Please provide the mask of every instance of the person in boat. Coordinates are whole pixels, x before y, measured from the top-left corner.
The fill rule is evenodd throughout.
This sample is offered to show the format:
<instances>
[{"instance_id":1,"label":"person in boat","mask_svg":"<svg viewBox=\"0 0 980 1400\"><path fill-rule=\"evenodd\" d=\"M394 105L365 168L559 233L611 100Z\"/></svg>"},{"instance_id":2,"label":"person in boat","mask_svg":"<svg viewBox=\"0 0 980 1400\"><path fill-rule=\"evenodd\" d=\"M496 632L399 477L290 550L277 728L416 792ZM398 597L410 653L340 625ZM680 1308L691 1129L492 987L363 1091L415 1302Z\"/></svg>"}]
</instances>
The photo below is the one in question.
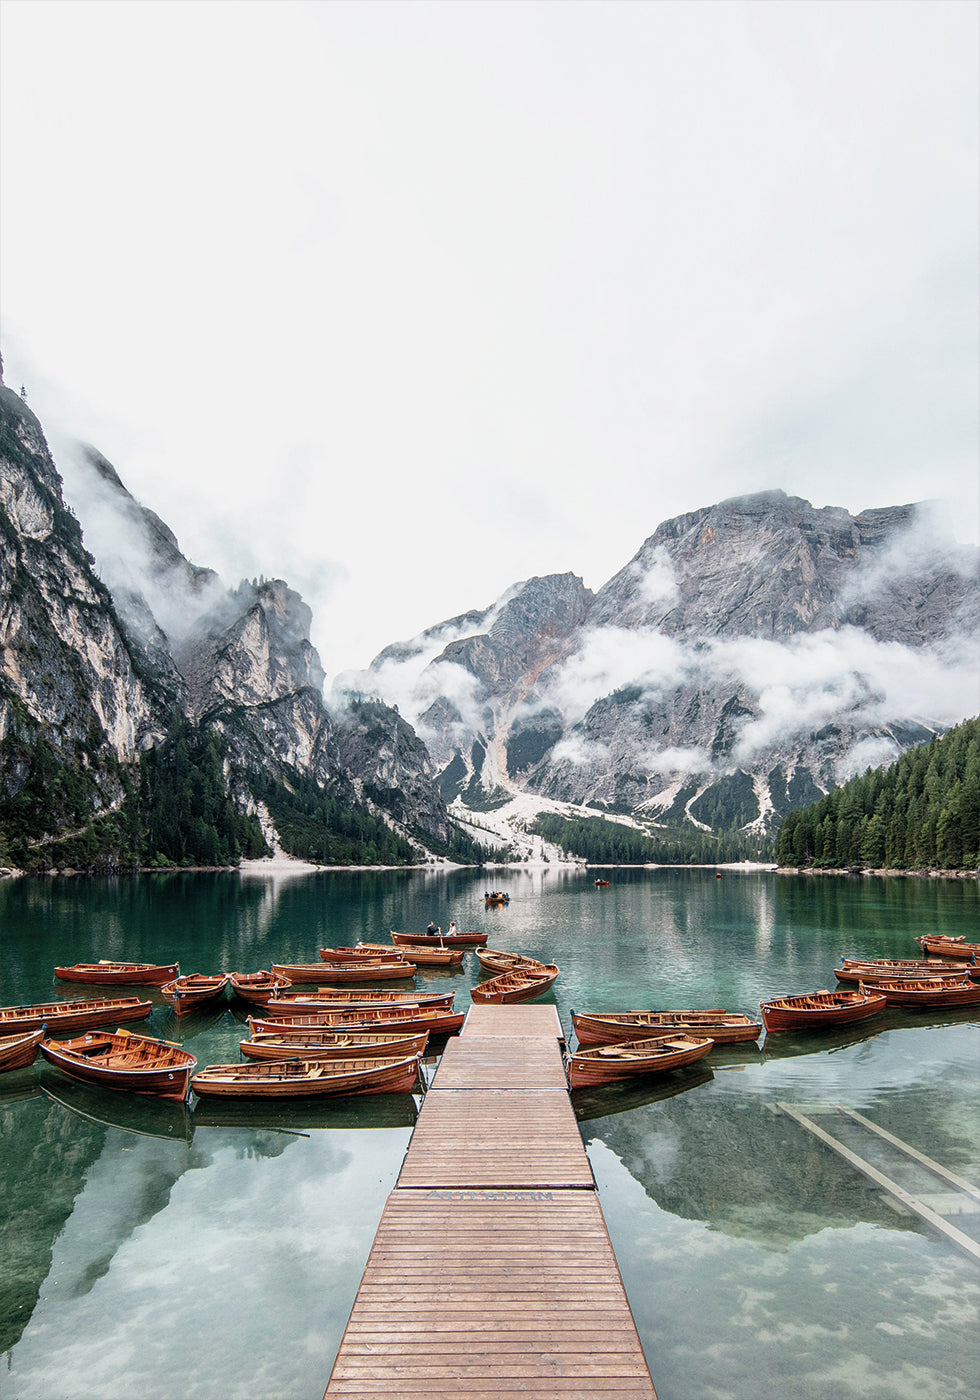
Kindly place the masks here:
<instances>
[{"instance_id":1,"label":"person in boat","mask_svg":"<svg viewBox=\"0 0 980 1400\"><path fill-rule=\"evenodd\" d=\"M454 920L451 920L448 930L448 936L453 937L457 932L457 927Z\"/></svg>"},{"instance_id":2,"label":"person in boat","mask_svg":"<svg viewBox=\"0 0 980 1400\"><path fill-rule=\"evenodd\" d=\"M427 936L438 936L441 931L441 928L437 927L431 919L425 932Z\"/></svg>"}]
</instances>

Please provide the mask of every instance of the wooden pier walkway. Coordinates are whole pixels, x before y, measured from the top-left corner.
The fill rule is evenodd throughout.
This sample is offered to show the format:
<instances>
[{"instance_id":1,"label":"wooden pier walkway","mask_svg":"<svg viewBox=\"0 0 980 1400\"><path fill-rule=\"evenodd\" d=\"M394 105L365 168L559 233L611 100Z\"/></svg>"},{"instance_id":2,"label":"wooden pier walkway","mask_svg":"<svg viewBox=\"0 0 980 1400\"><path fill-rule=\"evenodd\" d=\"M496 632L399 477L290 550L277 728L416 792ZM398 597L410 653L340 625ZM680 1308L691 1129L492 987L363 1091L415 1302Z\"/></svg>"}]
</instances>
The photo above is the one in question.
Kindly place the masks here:
<instances>
[{"instance_id":1,"label":"wooden pier walkway","mask_svg":"<svg viewBox=\"0 0 980 1400\"><path fill-rule=\"evenodd\" d=\"M422 1107L396 1187L389 1196L325 1394L368 1400L582 1400L657 1400L596 1194L593 1178L569 1097L561 1054L562 1028L554 1006L484 1006L470 1008L461 1036L449 1040Z\"/></svg>"}]
</instances>

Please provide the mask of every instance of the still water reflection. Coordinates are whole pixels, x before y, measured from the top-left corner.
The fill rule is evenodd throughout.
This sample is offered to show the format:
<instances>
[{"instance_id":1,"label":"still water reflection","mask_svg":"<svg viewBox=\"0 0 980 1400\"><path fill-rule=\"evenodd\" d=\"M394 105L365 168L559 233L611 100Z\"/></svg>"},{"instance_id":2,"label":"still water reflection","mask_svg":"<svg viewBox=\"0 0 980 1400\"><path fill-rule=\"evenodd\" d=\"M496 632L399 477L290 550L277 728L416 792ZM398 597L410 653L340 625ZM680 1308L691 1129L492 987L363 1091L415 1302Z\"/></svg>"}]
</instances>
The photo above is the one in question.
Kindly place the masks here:
<instances>
[{"instance_id":1,"label":"still water reflection","mask_svg":"<svg viewBox=\"0 0 980 1400\"><path fill-rule=\"evenodd\" d=\"M890 1012L837 1037L774 1037L760 1047L727 1047L661 1082L576 1092L573 1098L621 1269L661 1400L736 1400L780 1394L848 1400L971 1394L979 1372L980 1293L975 1262L913 1216L898 1214L877 1187L780 1111L780 1105L844 1103L967 1180L980 1183L980 1120L977 1110L978 1016ZM45 1064L0 1078L0 1394L13 1400L72 1400L138 1393L147 1399L316 1400L322 1393L386 1196L396 1181L417 1108L411 1096L279 1108L158 1104L74 1085ZM315 959L317 948L436 923L489 930L492 944L558 961L563 972L552 993L567 1028L571 1009L712 1004L752 1013L763 996L830 986L840 954L914 955L913 935L928 928L972 936L979 912L976 883L816 879L693 871L615 872L610 889L596 890L585 873L511 871L509 907L485 910L483 876L414 872L318 875L282 880L180 874L114 881L21 881L0 887L0 1005L77 994L52 981L53 965L112 956L181 961L183 971L250 970L278 961ZM236 1058L243 1020L230 1009L175 1021L157 994L148 1032L184 1041L203 1063ZM464 1009L478 966L470 953L460 973L438 975ZM958 1224L977 1235L976 1215Z\"/></svg>"}]
</instances>

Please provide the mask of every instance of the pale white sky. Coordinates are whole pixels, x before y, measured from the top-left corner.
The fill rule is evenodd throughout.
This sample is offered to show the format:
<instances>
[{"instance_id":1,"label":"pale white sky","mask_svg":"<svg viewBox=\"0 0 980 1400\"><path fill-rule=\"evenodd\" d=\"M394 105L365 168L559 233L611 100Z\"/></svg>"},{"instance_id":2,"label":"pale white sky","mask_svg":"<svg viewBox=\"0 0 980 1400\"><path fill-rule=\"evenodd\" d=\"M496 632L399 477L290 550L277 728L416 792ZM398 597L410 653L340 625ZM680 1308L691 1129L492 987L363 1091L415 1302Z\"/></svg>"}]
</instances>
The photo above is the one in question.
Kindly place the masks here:
<instances>
[{"instance_id":1,"label":"pale white sky","mask_svg":"<svg viewBox=\"0 0 980 1400\"><path fill-rule=\"evenodd\" d=\"M853 510L928 498L949 501L962 540L978 534L978 4L958 1L597 3L398 3L238 0L1 0L0 303L6 382L25 387L46 428L88 438L111 459L134 494L168 521L193 562L214 567L231 583L255 573L284 577L307 597L327 672L364 665L381 646L470 607L485 606L517 579L569 569L597 589L666 517L769 486Z\"/></svg>"}]
</instances>

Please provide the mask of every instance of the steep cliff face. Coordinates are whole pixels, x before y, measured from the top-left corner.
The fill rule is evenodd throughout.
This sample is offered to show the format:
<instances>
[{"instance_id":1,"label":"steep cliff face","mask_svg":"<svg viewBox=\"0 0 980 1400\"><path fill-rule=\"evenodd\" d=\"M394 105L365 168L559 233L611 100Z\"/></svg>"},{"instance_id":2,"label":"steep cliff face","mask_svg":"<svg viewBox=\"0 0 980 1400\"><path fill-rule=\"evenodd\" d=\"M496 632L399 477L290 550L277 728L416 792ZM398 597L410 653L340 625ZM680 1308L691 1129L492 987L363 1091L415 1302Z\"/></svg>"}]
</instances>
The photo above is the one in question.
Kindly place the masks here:
<instances>
[{"instance_id":1,"label":"steep cliff face","mask_svg":"<svg viewBox=\"0 0 980 1400\"><path fill-rule=\"evenodd\" d=\"M83 543L79 524L63 502L59 478L37 419L17 395L0 385L0 777L0 791L5 798L16 797L39 764L39 745L45 750L45 767L73 767L78 780L65 806L53 790L44 820L52 823L116 805L123 794L118 770L162 738L176 696L175 675L153 668L144 650L123 625Z\"/></svg>"},{"instance_id":2,"label":"steep cliff face","mask_svg":"<svg viewBox=\"0 0 980 1400\"><path fill-rule=\"evenodd\" d=\"M521 792L564 803L597 805L642 818L686 822L703 828L766 826L869 763L884 762L956 719L974 702L978 588L975 551L956 550L923 507L899 506L852 515L840 508L819 509L781 492L767 492L696 511L661 524L628 564L593 597L571 575L520 585L487 614L494 625L470 637L456 636L438 657L419 668L421 653L390 648L373 666L383 692L401 664L402 693L413 663L418 724L442 772L443 793L479 809Z\"/></svg>"},{"instance_id":3,"label":"steep cliff face","mask_svg":"<svg viewBox=\"0 0 980 1400\"><path fill-rule=\"evenodd\" d=\"M369 724L351 710L333 719L323 701L324 672L309 635L312 614L300 597L281 580L245 582L231 591L214 574L187 561L167 525L131 497L111 464L91 447L78 447L66 455L69 496L92 528L84 545L79 521L63 502L62 483L37 421L19 397L4 388L0 392L0 648L0 803L0 849L5 839L27 854L50 840L86 831L98 814L119 807L128 789L135 803L140 755L179 731L186 720L221 738L230 799L250 812L260 807L253 788L269 797L269 784L313 783L304 799L308 808L320 791L331 814L349 804L377 814L394 831L409 834L420 852L427 836L440 848L448 838L447 815L424 747L401 717L380 702L373 706ZM131 851L134 838L128 808L125 820L105 838ZM140 791L140 810L157 813L152 794ZM42 794L63 790L68 796L50 802Z\"/></svg>"}]
</instances>

